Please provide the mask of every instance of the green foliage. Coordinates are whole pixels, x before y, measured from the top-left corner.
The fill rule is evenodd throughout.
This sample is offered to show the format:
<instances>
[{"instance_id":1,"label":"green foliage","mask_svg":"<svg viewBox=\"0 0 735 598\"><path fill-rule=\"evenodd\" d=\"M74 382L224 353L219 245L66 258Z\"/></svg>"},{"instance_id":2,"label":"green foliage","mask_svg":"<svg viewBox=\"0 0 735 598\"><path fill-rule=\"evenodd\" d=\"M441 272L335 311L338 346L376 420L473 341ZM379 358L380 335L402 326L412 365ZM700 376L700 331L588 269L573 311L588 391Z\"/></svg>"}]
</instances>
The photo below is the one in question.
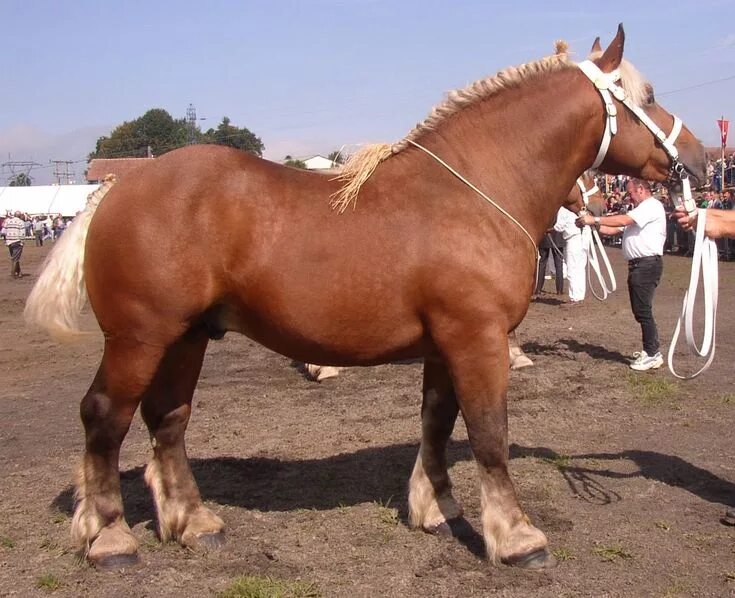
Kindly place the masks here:
<instances>
[{"instance_id":1,"label":"green foliage","mask_svg":"<svg viewBox=\"0 0 735 598\"><path fill-rule=\"evenodd\" d=\"M648 403L659 403L667 399L671 399L675 398L678 390L678 384L669 380L650 375L629 373L627 377L629 386L634 395Z\"/></svg>"},{"instance_id":2,"label":"green foliage","mask_svg":"<svg viewBox=\"0 0 735 598\"><path fill-rule=\"evenodd\" d=\"M224 591L217 594L218 598L319 598L320 594L313 583L300 581L290 582L260 576L251 575L237 577Z\"/></svg>"},{"instance_id":3,"label":"green foliage","mask_svg":"<svg viewBox=\"0 0 735 598\"><path fill-rule=\"evenodd\" d=\"M36 582L36 586L41 589L51 592L59 589L62 585L61 581L53 574L44 574L38 578Z\"/></svg>"},{"instance_id":4,"label":"green foliage","mask_svg":"<svg viewBox=\"0 0 735 598\"><path fill-rule=\"evenodd\" d=\"M10 549L14 548L16 544L14 540L13 539L9 537L3 536L4 537L0 537L0 546L3 548Z\"/></svg>"},{"instance_id":5,"label":"green foliage","mask_svg":"<svg viewBox=\"0 0 735 598\"><path fill-rule=\"evenodd\" d=\"M32 178L28 175L24 173L19 173L9 181L9 186L13 187L18 186L18 187L27 186L32 186Z\"/></svg>"},{"instance_id":6,"label":"green foliage","mask_svg":"<svg viewBox=\"0 0 735 598\"><path fill-rule=\"evenodd\" d=\"M231 124L230 119L226 115L216 129L210 129L202 135L201 142L227 146L251 153L260 157L265 147L261 139L246 128L239 128Z\"/></svg>"},{"instance_id":7,"label":"green foliage","mask_svg":"<svg viewBox=\"0 0 735 598\"><path fill-rule=\"evenodd\" d=\"M151 109L137 119L120 124L107 136L102 136L97 140L95 151L89 154L89 159L100 158L147 157L149 149L155 157L188 144L190 131L186 118L175 119L164 109ZM192 132L194 143L206 143L230 146L261 156L264 149L262 141L246 128L239 128L231 124L230 119L225 116L216 129L210 129L204 134L197 128Z\"/></svg>"},{"instance_id":8,"label":"green foliage","mask_svg":"<svg viewBox=\"0 0 735 598\"><path fill-rule=\"evenodd\" d=\"M301 160L292 158L290 155L287 155L283 163L284 165L300 169L307 169L305 162Z\"/></svg>"},{"instance_id":9,"label":"green foliage","mask_svg":"<svg viewBox=\"0 0 735 598\"><path fill-rule=\"evenodd\" d=\"M327 155L328 159L337 164L345 164L346 160L345 156L338 150L334 150Z\"/></svg>"},{"instance_id":10,"label":"green foliage","mask_svg":"<svg viewBox=\"0 0 735 598\"><path fill-rule=\"evenodd\" d=\"M572 552L572 551L564 547L560 547L552 551L553 556L557 558L560 561L566 561L575 560L576 558Z\"/></svg>"},{"instance_id":11,"label":"green foliage","mask_svg":"<svg viewBox=\"0 0 735 598\"><path fill-rule=\"evenodd\" d=\"M173 119L169 113L162 109L151 109L135 120L123 123L115 128L109 136L100 137L97 141L95 151L89 155L89 159L99 158L144 157L148 154L149 146L153 155L159 155L182 146L186 144L188 137L187 122L183 119Z\"/></svg>"},{"instance_id":12,"label":"green foliage","mask_svg":"<svg viewBox=\"0 0 735 598\"><path fill-rule=\"evenodd\" d=\"M621 545L611 545L607 546L603 545L598 545L593 550L594 553L601 557L602 561L610 562L620 560L630 560L633 558L633 554L627 551Z\"/></svg>"}]
</instances>

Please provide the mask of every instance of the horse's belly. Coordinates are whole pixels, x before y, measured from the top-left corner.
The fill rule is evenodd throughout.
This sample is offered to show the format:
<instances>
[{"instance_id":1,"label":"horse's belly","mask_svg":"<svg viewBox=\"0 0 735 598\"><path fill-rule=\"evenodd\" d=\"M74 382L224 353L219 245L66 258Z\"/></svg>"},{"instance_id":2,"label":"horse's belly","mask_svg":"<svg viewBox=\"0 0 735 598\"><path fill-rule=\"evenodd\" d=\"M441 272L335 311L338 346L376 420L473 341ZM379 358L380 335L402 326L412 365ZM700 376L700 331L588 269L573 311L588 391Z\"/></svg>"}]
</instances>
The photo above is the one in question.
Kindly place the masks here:
<instances>
[{"instance_id":1,"label":"horse's belly","mask_svg":"<svg viewBox=\"0 0 735 598\"><path fill-rule=\"evenodd\" d=\"M243 310L230 307L221 310L217 317L216 326L222 330L239 332L272 350L300 361L332 365L370 365L400 359L405 359L423 356L430 350L430 343L419 318L405 317L391 321L388 313L379 319L348 318L343 314L336 314L327 321L321 321L303 309L301 317L296 319L280 314L260 314L251 310Z\"/></svg>"}]
</instances>

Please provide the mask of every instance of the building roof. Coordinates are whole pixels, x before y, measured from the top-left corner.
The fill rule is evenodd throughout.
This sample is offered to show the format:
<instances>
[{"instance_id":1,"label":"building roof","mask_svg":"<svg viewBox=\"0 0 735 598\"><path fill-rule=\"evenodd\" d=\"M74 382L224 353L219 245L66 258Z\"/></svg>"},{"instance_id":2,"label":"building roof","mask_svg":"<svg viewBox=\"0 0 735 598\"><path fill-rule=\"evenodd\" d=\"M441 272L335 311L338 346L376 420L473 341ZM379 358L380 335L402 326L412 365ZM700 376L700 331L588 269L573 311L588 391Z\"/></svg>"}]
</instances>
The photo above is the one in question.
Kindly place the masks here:
<instances>
[{"instance_id":1,"label":"building roof","mask_svg":"<svg viewBox=\"0 0 735 598\"><path fill-rule=\"evenodd\" d=\"M94 159L89 162L86 176L87 182L101 182L107 174L115 174L119 180L132 170L134 170L143 164L148 163L152 158L127 158L105 159Z\"/></svg>"}]
</instances>

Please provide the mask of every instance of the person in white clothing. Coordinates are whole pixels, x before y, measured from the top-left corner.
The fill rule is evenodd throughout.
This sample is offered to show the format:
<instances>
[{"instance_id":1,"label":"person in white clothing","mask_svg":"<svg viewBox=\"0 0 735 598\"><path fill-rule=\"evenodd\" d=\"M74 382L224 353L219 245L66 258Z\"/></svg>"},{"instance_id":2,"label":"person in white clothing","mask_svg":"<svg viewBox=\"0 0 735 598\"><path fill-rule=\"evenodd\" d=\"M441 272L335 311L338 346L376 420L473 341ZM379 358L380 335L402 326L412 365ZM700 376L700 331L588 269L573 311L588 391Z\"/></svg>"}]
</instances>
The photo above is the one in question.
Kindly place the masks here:
<instances>
[{"instance_id":1,"label":"person in white clothing","mask_svg":"<svg viewBox=\"0 0 735 598\"><path fill-rule=\"evenodd\" d=\"M567 305L580 305L585 298L586 292L586 276L587 256L586 249L591 233L588 228L579 229L576 224L576 216L563 206L558 212L554 230L561 232L565 241L565 251L566 273L568 284L568 293L569 301Z\"/></svg>"},{"instance_id":2,"label":"person in white clothing","mask_svg":"<svg viewBox=\"0 0 735 598\"><path fill-rule=\"evenodd\" d=\"M663 360L660 349L657 327L653 315L653 299L663 271L663 250L666 237L666 217L663 205L658 199L652 196L650 184L646 181L638 179L630 179L627 184L627 190L634 207L625 214L612 215L597 217L587 214L577 219L577 226L593 225L597 226L601 234L610 235L619 234L620 228L624 226L622 245L624 256L628 262L628 285L631 307L636 320L641 326L643 350L636 353L630 367L635 370L642 371L661 367Z\"/></svg>"}]
</instances>

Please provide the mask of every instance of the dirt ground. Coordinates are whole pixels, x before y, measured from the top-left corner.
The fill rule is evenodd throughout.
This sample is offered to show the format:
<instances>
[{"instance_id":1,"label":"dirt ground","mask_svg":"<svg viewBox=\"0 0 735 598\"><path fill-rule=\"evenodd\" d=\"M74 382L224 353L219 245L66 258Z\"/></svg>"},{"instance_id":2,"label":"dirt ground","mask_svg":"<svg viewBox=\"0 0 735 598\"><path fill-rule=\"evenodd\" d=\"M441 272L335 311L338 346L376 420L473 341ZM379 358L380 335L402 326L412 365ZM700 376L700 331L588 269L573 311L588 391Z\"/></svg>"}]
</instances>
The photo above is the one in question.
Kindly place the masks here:
<instances>
[{"instance_id":1,"label":"dirt ground","mask_svg":"<svg viewBox=\"0 0 735 598\"><path fill-rule=\"evenodd\" d=\"M450 449L451 474L469 524L454 538L439 538L408 529L405 487L418 449L421 363L405 363L349 370L322 385L306 380L288 360L234 334L210 345L197 392L186 445L205 502L226 521L228 542L222 550L197 554L157 540L152 503L141 476L150 452L146 429L137 415L122 452L121 465L127 520L141 544L141 565L125 571L98 572L76 558L68 535L73 506L71 479L84 443L77 407L97 368L102 340L96 335L79 344L63 347L24 327L20 313L46 250L27 245L23 263L29 275L20 281L0 276L0 562L0 596L211 596L226 589L238 575L263 575L286 582L309 581L321 596L714 596L735 594L735 529L719 523L726 506L735 505L732 422L735 412L732 347L735 336L735 263L720 264L719 353L711 370L693 382L677 382L666 369L634 374L627 368L625 358L640 347L639 329L628 308L624 263L617 248L610 251L621 289L605 303L589 298L584 306L563 309L552 294L533 304L520 330L524 348L536 363L533 368L511 373L509 400L511 471L520 499L534 522L547 534L560 566L542 573L488 565L479 536L479 492L465 430L459 422ZM690 259L667 255L664 276L656 298L656 314L664 344L668 345L689 274ZM681 358L682 370L694 361Z\"/></svg>"}]
</instances>

